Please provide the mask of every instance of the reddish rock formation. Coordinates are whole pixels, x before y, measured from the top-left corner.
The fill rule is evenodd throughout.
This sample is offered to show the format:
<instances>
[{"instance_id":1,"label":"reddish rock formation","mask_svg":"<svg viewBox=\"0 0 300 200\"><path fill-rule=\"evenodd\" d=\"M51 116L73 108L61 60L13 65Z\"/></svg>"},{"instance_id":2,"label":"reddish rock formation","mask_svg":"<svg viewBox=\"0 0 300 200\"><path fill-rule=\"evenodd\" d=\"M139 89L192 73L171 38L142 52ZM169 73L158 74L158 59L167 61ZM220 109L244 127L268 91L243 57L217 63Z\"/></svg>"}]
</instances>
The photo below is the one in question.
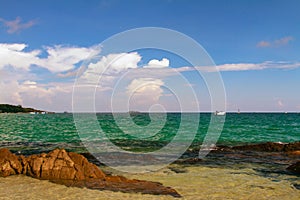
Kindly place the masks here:
<instances>
[{"instance_id":1,"label":"reddish rock formation","mask_svg":"<svg viewBox=\"0 0 300 200\"><path fill-rule=\"evenodd\" d=\"M18 159L18 156L17 156L13 154L7 149L0 149L0 176L5 177L11 175L20 174L22 171L22 166Z\"/></svg>"},{"instance_id":2,"label":"reddish rock formation","mask_svg":"<svg viewBox=\"0 0 300 200\"><path fill-rule=\"evenodd\" d=\"M169 187L165 187L161 184L162 183L138 180L131 180L121 176L112 176L104 174L97 166L91 163L83 156L72 152L67 152L63 149L56 149L46 154L32 155L27 157L23 156L17 156L13 154L7 149L0 149L0 176L5 177L11 175L23 174L40 179L45 179L55 183L76 187L86 187L92 189L117 191L128 192L138 192L148 194L156 194L171 195L175 197L180 197L180 195L173 189Z\"/></svg>"},{"instance_id":3,"label":"reddish rock formation","mask_svg":"<svg viewBox=\"0 0 300 200\"><path fill-rule=\"evenodd\" d=\"M23 169L22 173L35 178L51 180L61 179L65 180L84 180L92 178L105 179L105 175L97 166L93 164L88 162L86 158L78 154L70 152L70 154L63 149L59 150L60 149L55 149L47 154L33 155L28 157L20 156L20 161L23 165Z\"/></svg>"}]
</instances>

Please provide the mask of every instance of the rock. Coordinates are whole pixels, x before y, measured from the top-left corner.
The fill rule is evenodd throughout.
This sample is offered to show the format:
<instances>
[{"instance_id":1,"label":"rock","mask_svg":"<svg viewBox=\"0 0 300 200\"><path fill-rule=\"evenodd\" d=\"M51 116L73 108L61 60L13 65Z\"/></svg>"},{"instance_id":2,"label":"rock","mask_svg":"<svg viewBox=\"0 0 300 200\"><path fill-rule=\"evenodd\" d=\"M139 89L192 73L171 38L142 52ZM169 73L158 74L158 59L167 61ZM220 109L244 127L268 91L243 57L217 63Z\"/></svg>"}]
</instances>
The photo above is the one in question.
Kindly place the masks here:
<instances>
[{"instance_id":1,"label":"rock","mask_svg":"<svg viewBox=\"0 0 300 200\"><path fill-rule=\"evenodd\" d=\"M268 142L266 143L256 144L252 145L248 145L238 146L232 147L233 150L246 150L255 151L272 152L284 152L295 151L300 150L300 142L288 143L289 144L279 143Z\"/></svg>"},{"instance_id":2,"label":"rock","mask_svg":"<svg viewBox=\"0 0 300 200\"><path fill-rule=\"evenodd\" d=\"M176 173L186 173L189 171L181 166L169 166L168 168L172 171Z\"/></svg>"},{"instance_id":3,"label":"rock","mask_svg":"<svg viewBox=\"0 0 300 200\"><path fill-rule=\"evenodd\" d=\"M284 150L285 152L296 151L300 150L300 142L296 142L292 143L284 144Z\"/></svg>"},{"instance_id":4,"label":"rock","mask_svg":"<svg viewBox=\"0 0 300 200\"><path fill-rule=\"evenodd\" d=\"M19 174L22 172L22 166L17 156L13 154L7 149L3 148L5 149L0 149L0 176L4 177L12 175Z\"/></svg>"},{"instance_id":5,"label":"rock","mask_svg":"<svg viewBox=\"0 0 300 200\"><path fill-rule=\"evenodd\" d=\"M148 181L138 180L131 180L124 177L118 176L110 176L105 178L107 179L104 181L100 179L93 179L77 181L67 180L51 180L51 182L68 186L83 188L85 187L90 189L103 190L117 191L130 193L135 192L142 193L142 194L165 195L170 195L174 197L181 197L181 195L175 190L169 187L164 187L161 183Z\"/></svg>"},{"instance_id":6,"label":"rock","mask_svg":"<svg viewBox=\"0 0 300 200\"><path fill-rule=\"evenodd\" d=\"M11 175L23 174L35 178L48 180L55 183L76 187L86 187L90 189L106 190L126 192L138 192L147 194L164 195L170 195L176 197L181 197L173 188L163 186L161 183L148 181L128 179L122 176L115 176L107 175L99 168L94 164L90 163L85 157L79 154L67 151L63 149L55 149L47 154L43 153L26 157L22 155L18 156L14 155L7 149L0 149L0 176L5 177Z\"/></svg>"},{"instance_id":7,"label":"rock","mask_svg":"<svg viewBox=\"0 0 300 200\"><path fill-rule=\"evenodd\" d=\"M300 150L295 150L297 151L290 151L286 153L289 157L298 158L299 157L300 159Z\"/></svg>"},{"instance_id":8,"label":"rock","mask_svg":"<svg viewBox=\"0 0 300 200\"><path fill-rule=\"evenodd\" d=\"M70 152L70 154L63 149L55 149L47 154L33 155L29 156L25 158L24 156L20 156L22 165L24 166L23 173L27 175L35 178L51 180L61 179L66 180L83 180L91 178L105 179L105 175L97 166L93 164L88 162L86 158L78 154Z\"/></svg>"},{"instance_id":9,"label":"rock","mask_svg":"<svg viewBox=\"0 0 300 200\"><path fill-rule=\"evenodd\" d=\"M192 165L202 162L202 160L203 159L199 158L195 157L197 158L193 158L181 159L176 161L173 163L180 164L185 164Z\"/></svg>"},{"instance_id":10,"label":"rock","mask_svg":"<svg viewBox=\"0 0 300 200\"><path fill-rule=\"evenodd\" d=\"M297 184L295 183L291 185L295 188L295 189L300 190L300 184Z\"/></svg>"},{"instance_id":11,"label":"rock","mask_svg":"<svg viewBox=\"0 0 300 200\"><path fill-rule=\"evenodd\" d=\"M89 162L88 161L86 158L81 155L71 152L68 154L73 161L75 166L74 166L77 171L76 177L74 177L78 180L82 180L86 179L91 178L105 179L105 174L95 165Z\"/></svg>"},{"instance_id":12,"label":"rock","mask_svg":"<svg viewBox=\"0 0 300 200\"><path fill-rule=\"evenodd\" d=\"M287 170L296 174L299 174L300 176L300 161L297 162L291 165L287 168Z\"/></svg>"}]
</instances>

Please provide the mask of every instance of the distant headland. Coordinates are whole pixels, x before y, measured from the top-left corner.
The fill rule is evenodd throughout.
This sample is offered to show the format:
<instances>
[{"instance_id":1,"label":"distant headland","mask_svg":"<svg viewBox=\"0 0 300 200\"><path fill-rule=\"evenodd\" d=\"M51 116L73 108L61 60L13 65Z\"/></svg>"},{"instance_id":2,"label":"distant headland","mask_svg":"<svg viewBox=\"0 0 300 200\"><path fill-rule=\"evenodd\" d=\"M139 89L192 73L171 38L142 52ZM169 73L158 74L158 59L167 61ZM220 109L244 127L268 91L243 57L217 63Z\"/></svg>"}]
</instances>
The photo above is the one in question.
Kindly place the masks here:
<instances>
[{"instance_id":1,"label":"distant headland","mask_svg":"<svg viewBox=\"0 0 300 200\"><path fill-rule=\"evenodd\" d=\"M54 112L49 112L41 110L39 110L32 108L25 108L20 105L15 106L17 105L4 104L0 104L0 113L22 113L39 114L45 114L52 113Z\"/></svg>"}]
</instances>

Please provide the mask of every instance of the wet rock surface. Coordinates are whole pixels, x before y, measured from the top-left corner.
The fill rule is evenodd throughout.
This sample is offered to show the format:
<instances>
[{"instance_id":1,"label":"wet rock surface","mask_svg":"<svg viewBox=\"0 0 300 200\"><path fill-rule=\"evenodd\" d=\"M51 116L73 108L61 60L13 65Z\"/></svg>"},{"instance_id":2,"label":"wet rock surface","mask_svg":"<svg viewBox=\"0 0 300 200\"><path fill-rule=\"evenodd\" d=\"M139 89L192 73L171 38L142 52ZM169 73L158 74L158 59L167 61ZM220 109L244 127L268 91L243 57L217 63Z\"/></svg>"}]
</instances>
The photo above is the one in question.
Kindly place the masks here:
<instances>
[{"instance_id":1,"label":"wet rock surface","mask_svg":"<svg viewBox=\"0 0 300 200\"><path fill-rule=\"evenodd\" d=\"M298 174L300 175L300 161L297 162L291 165L287 168L287 170L293 173Z\"/></svg>"},{"instance_id":2,"label":"wet rock surface","mask_svg":"<svg viewBox=\"0 0 300 200\"><path fill-rule=\"evenodd\" d=\"M300 142L288 143L287 144L283 143L278 143L269 142L265 143L249 145L237 146L231 148L234 150L248 150L255 151L272 152L287 152L300 150Z\"/></svg>"},{"instance_id":3,"label":"wet rock surface","mask_svg":"<svg viewBox=\"0 0 300 200\"><path fill-rule=\"evenodd\" d=\"M169 187L165 187L161 183L155 182L131 179L128 179L122 176L114 176L105 174L102 170L95 165L91 163L83 156L79 154L67 151L63 149L56 149L46 154L45 153L32 155L26 157L22 155L18 156L12 153L7 149L0 149L0 176L3 177L14 175L23 174L34 178L46 180L59 184L75 187L85 187L91 189L106 190L126 192L138 192L146 194L165 195L170 195L176 197L180 197L176 190Z\"/></svg>"},{"instance_id":4,"label":"wet rock surface","mask_svg":"<svg viewBox=\"0 0 300 200\"><path fill-rule=\"evenodd\" d=\"M221 145L216 147L212 149L206 157L202 158L202 160L198 157L199 153L199 148L191 148L185 152L184 156L175 162L176 164L190 165L188 164L197 165L215 167L219 167L219 166L232 168L230 167L240 165L236 168L242 168L250 165L248 164L255 165L255 171L257 171L264 176L271 173L282 174L290 174L299 175L295 162L300 161L300 142L286 143L281 143L267 142L265 143L253 144L249 145L233 146L229 146ZM269 170L261 170L264 168Z\"/></svg>"}]
</instances>

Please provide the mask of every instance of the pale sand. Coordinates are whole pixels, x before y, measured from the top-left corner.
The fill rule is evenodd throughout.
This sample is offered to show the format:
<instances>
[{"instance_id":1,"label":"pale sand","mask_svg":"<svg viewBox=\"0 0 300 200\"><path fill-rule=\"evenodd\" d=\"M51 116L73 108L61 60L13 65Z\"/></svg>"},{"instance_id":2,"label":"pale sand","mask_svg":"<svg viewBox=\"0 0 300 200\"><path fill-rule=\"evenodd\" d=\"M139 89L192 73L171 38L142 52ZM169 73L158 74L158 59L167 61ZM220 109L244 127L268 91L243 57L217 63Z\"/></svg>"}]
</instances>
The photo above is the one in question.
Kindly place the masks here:
<instances>
[{"instance_id":1,"label":"pale sand","mask_svg":"<svg viewBox=\"0 0 300 200\"><path fill-rule=\"evenodd\" d=\"M157 172L142 174L125 174L126 177L161 182L166 186L170 186L176 189L183 197L182 199L259 199L283 199L296 200L300 199L300 190L293 188L290 181L283 180L279 182L272 181L272 179L259 176L251 169L245 169L241 170L201 167L186 167L187 173L176 173L167 168L161 170ZM42 181L23 176L10 176L12 177L0 178L0 199L45 199L49 200L56 199L62 199L66 200L77 199L126 199L176 199L170 196L161 196L123 193L119 192L103 191L75 188L69 188L64 186L51 183L47 181ZM294 179L293 183L300 184L299 177L288 176Z\"/></svg>"}]
</instances>

